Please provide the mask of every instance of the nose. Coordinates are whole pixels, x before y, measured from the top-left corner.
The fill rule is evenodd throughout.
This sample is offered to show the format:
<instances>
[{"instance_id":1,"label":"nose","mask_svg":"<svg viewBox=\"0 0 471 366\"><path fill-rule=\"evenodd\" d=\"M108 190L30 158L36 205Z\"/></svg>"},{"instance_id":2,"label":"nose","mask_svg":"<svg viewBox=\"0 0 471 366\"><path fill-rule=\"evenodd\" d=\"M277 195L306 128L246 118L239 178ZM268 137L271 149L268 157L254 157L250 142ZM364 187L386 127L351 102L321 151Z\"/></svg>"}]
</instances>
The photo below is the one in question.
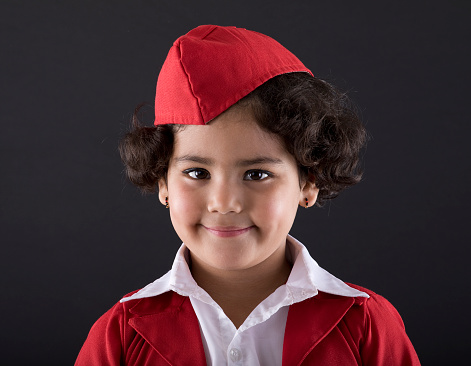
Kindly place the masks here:
<instances>
[{"instance_id":1,"label":"nose","mask_svg":"<svg viewBox=\"0 0 471 366\"><path fill-rule=\"evenodd\" d=\"M235 213L241 213L243 206L243 192L242 187L235 182L232 182L228 179L221 179L219 180L213 179L210 187L209 187L208 212L217 212L222 214Z\"/></svg>"}]
</instances>

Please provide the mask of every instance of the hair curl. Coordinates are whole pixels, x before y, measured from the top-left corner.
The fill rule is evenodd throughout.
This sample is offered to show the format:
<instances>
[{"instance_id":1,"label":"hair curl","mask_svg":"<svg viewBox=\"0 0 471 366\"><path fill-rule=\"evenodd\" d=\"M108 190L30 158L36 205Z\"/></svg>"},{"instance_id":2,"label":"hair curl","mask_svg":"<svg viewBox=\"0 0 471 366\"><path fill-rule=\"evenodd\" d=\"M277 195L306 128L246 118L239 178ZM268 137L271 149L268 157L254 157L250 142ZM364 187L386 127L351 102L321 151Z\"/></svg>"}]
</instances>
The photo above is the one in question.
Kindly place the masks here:
<instances>
[{"instance_id":1,"label":"hair curl","mask_svg":"<svg viewBox=\"0 0 471 366\"><path fill-rule=\"evenodd\" d=\"M362 176L359 166L360 151L366 140L366 132L353 105L347 96L325 81L304 73L296 72L277 76L267 81L235 104L250 108L262 129L279 136L286 148L295 158L298 164L301 180L313 180L319 190L317 205L322 205L327 200L334 198L344 189L359 182ZM179 125L161 125L154 127L141 127L137 118L138 107L133 116L132 130L123 137L119 148L128 178L144 192L155 192L159 179L166 178L169 161L173 151L174 134L178 131Z\"/></svg>"}]
</instances>

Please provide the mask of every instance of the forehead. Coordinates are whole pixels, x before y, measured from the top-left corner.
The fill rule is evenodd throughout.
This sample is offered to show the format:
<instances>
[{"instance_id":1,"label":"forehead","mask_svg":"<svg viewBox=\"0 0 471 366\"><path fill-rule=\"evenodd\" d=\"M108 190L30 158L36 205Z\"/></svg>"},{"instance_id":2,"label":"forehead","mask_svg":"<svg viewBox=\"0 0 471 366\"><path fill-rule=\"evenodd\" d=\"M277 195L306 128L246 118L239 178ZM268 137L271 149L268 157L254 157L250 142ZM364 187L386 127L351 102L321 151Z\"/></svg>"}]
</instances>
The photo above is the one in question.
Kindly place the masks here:
<instances>
[{"instance_id":1,"label":"forehead","mask_svg":"<svg viewBox=\"0 0 471 366\"><path fill-rule=\"evenodd\" d=\"M270 157L276 159L295 159L286 150L279 137L262 129L258 124L249 108L238 107L233 107L214 119L206 125L189 125L175 133L175 139L173 157L179 158L182 155L195 155L212 158L229 160L234 159L247 159L259 156Z\"/></svg>"}]
</instances>

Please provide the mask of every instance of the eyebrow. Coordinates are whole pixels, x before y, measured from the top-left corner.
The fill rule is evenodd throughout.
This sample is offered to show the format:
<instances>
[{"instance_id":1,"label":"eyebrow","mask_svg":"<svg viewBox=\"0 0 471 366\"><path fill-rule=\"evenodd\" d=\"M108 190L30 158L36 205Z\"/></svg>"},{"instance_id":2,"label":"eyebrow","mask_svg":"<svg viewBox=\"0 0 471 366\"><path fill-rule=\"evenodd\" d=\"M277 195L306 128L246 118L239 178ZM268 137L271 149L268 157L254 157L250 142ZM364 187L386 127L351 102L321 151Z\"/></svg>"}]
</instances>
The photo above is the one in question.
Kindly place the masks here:
<instances>
[{"instance_id":1,"label":"eyebrow","mask_svg":"<svg viewBox=\"0 0 471 366\"><path fill-rule=\"evenodd\" d=\"M271 157L261 156L260 157L256 157L252 159L246 159L238 161L236 165L239 166L247 166L261 164L270 164L283 165L283 160ZM184 155L180 157L174 158L174 163L187 162L194 162L207 165L214 165L214 160L195 155Z\"/></svg>"}]
</instances>

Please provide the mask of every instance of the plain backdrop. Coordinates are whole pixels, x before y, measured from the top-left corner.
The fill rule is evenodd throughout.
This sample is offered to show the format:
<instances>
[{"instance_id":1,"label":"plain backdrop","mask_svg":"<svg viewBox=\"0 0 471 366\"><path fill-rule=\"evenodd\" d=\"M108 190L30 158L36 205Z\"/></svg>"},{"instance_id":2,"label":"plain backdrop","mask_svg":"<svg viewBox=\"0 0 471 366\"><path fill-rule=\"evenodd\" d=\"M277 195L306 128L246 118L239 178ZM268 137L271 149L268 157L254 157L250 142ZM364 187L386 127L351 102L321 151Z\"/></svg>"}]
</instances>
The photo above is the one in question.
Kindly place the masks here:
<instances>
[{"instance_id":1,"label":"plain backdrop","mask_svg":"<svg viewBox=\"0 0 471 366\"><path fill-rule=\"evenodd\" d=\"M371 137L364 155L365 179L323 208L300 210L291 234L304 242L320 265L345 281L362 285L388 298L401 313L409 335L424 365L459 365L469 358L470 261L470 117L470 36L471 2L467 1L218 1L109 0L53 1L1 1L0 6L1 34L0 142L1 268L1 363L11 365L61 365L72 364L93 322L128 292L146 285L169 270L180 241L172 229L167 211L154 196L142 196L125 178L117 150L118 140L127 129L133 108L141 102L153 103L156 79L173 40L200 24L236 25L272 36L299 57L317 75L346 90L358 106ZM152 108L145 123L152 124Z\"/></svg>"}]
</instances>

